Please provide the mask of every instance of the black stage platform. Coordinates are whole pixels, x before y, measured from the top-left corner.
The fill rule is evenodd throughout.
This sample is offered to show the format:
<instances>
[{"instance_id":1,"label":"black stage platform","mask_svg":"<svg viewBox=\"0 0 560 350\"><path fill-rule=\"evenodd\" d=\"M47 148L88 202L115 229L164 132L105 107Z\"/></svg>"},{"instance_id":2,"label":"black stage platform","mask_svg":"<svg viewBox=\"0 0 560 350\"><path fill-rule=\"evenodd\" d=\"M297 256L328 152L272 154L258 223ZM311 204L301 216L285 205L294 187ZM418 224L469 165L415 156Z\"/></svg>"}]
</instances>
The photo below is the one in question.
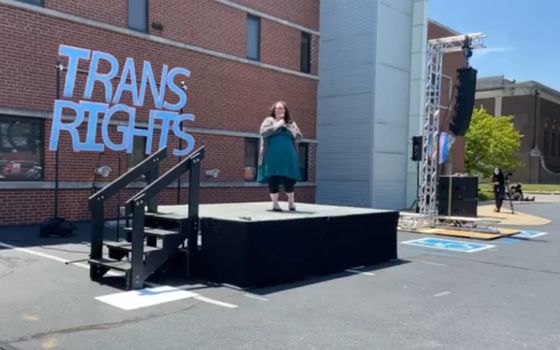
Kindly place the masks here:
<instances>
[{"instance_id":1,"label":"black stage platform","mask_svg":"<svg viewBox=\"0 0 560 350\"><path fill-rule=\"evenodd\" d=\"M397 258L397 225L399 213L394 211L297 203L298 212L272 212L270 202L251 203L209 204L200 207L202 245L200 259L204 277L214 282L228 283L242 287L267 286L299 280L312 276L316 276L339 272L352 267L375 264L392 260ZM159 212L174 214L186 213L186 206L159 206Z\"/></svg>"}]
</instances>

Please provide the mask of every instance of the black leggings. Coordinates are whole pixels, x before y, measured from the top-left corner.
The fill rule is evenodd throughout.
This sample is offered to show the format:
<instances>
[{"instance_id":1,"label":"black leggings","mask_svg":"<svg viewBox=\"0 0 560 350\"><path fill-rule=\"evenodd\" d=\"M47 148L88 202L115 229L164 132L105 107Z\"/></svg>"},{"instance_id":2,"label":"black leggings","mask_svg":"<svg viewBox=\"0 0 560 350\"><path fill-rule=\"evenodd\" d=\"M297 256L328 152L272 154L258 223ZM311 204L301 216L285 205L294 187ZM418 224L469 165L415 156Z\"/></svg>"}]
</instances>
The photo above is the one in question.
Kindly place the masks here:
<instances>
[{"instance_id":1,"label":"black leggings","mask_svg":"<svg viewBox=\"0 0 560 350\"><path fill-rule=\"evenodd\" d=\"M501 186L494 186L494 188L495 204L497 209L500 210L503 203L503 201L505 194L505 187Z\"/></svg>"},{"instance_id":2,"label":"black leggings","mask_svg":"<svg viewBox=\"0 0 560 350\"><path fill-rule=\"evenodd\" d=\"M279 193L280 182L281 183L283 183L284 189L286 193L290 193L294 192L294 185L295 187L296 180L282 176L270 176L268 180L269 190L270 193L273 194Z\"/></svg>"}]
</instances>

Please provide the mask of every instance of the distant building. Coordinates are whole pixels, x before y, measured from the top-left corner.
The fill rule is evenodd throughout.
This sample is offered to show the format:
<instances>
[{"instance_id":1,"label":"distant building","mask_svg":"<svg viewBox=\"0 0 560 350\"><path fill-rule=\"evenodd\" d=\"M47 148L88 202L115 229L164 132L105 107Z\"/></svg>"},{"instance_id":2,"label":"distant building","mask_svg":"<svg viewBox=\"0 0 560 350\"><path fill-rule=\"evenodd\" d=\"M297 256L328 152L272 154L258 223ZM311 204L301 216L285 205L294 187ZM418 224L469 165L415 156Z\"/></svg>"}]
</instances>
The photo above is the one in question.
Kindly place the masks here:
<instances>
[{"instance_id":1,"label":"distant building","mask_svg":"<svg viewBox=\"0 0 560 350\"><path fill-rule=\"evenodd\" d=\"M496 116L503 115L514 115L514 126L524 135L520 149L520 153L524 166L516 171L513 180L531 183L551 183L560 182L560 176L551 174L547 169L556 173L560 173L560 92L534 81L518 82L506 79L502 76L478 78L475 107L483 107L491 114ZM537 145L543 156L544 165L538 157L531 157L531 151Z\"/></svg>"}]
</instances>

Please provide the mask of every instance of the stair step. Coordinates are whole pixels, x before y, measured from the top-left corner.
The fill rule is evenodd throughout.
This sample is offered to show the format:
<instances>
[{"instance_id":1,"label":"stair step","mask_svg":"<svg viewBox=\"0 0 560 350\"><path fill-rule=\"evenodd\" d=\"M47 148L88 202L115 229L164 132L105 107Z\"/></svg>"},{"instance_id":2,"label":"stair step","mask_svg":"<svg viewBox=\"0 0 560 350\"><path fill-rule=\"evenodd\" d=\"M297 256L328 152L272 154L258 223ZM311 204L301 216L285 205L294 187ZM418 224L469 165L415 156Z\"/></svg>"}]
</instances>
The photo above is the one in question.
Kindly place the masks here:
<instances>
[{"instance_id":1,"label":"stair step","mask_svg":"<svg viewBox=\"0 0 560 350\"><path fill-rule=\"evenodd\" d=\"M178 221L188 220L189 218L187 214L183 215L179 214L167 213L160 213L146 212L144 216L148 217L167 220Z\"/></svg>"},{"instance_id":2,"label":"stair step","mask_svg":"<svg viewBox=\"0 0 560 350\"><path fill-rule=\"evenodd\" d=\"M91 264L97 265L102 267L106 267L112 269L118 270L120 271L127 272L131 270L131 263L127 261L123 261L103 258L99 259L88 259L88 262Z\"/></svg>"},{"instance_id":3,"label":"stair step","mask_svg":"<svg viewBox=\"0 0 560 350\"><path fill-rule=\"evenodd\" d=\"M113 249L129 252L133 251L132 250L132 244L131 242L123 241L105 241L104 243L108 248ZM144 245L143 250L144 250L144 254L156 251L160 251L162 249L161 248L149 246Z\"/></svg>"},{"instance_id":4,"label":"stair step","mask_svg":"<svg viewBox=\"0 0 560 350\"><path fill-rule=\"evenodd\" d=\"M163 229L159 228L155 228L145 227L144 229L144 233L149 236L164 237L177 235L180 234L176 231ZM132 232L132 227L124 227L125 232Z\"/></svg>"}]
</instances>

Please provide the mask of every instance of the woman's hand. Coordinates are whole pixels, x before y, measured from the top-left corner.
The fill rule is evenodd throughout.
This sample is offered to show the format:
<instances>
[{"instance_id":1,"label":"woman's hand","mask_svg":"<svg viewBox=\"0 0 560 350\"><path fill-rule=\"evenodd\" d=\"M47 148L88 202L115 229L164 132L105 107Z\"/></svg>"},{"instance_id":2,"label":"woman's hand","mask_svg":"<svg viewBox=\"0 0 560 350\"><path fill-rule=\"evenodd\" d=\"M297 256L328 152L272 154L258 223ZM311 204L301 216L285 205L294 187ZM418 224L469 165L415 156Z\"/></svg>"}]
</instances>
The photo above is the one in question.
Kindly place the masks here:
<instances>
[{"instance_id":1,"label":"woman's hand","mask_svg":"<svg viewBox=\"0 0 560 350\"><path fill-rule=\"evenodd\" d=\"M303 136L299 128L295 122L291 122L290 125L289 129L292 133L295 140L300 140Z\"/></svg>"}]
</instances>

